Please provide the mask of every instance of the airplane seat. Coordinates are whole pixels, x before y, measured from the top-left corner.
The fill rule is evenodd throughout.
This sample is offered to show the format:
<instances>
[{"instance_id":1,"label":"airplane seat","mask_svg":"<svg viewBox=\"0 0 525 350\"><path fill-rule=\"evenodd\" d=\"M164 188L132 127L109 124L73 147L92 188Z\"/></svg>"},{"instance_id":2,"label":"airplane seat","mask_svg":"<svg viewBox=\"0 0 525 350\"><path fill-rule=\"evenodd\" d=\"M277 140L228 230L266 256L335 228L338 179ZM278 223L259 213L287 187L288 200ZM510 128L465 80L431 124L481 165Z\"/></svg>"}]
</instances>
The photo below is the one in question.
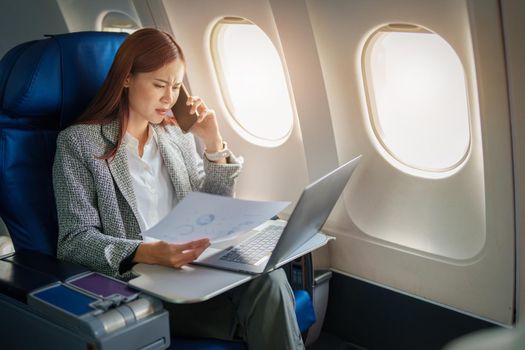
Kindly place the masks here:
<instances>
[{"instance_id":1,"label":"airplane seat","mask_svg":"<svg viewBox=\"0 0 525 350\"><path fill-rule=\"evenodd\" d=\"M23 43L10 50L0 61L0 216L4 221L13 242L16 254L34 252L42 259L41 254L55 257L58 228L55 203L52 185L52 169L58 132L73 123L75 117L80 115L101 85L110 67L114 57L126 34L101 32L78 32L51 36L45 39ZM245 343L194 339L184 339L184 346L194 349L245 349ZM296 303L307 312L298 310L298 314L310 315L312 308L311 301ZM303 329L314 323L307 320L303 325ZM2 266L0 266L0 288L2 284ZM7 269L8 279L12 277ZM174 344L179 340L171 339ZM1 259L0 263L7 262Z\"/></svg>"},{"instance_id":2,"label":"airplane seat","mask_svg":"<svg viewBox=\"0 0 525 350\"><path fill-rule=\"evenodd\" d=\"M0 125L1 147L0 214L8 229L16 251L23 250L32 250L55 256L58 229L52 183L52 165L54 157L58 132L70 124L87 105L102 83L108 71L114 56L125 36L117 34L99 36L92 33L76 33L69 35L59 35L46 40L33 41L19 45L7 53L0 63Z\"/></svg>"}]
</instances>

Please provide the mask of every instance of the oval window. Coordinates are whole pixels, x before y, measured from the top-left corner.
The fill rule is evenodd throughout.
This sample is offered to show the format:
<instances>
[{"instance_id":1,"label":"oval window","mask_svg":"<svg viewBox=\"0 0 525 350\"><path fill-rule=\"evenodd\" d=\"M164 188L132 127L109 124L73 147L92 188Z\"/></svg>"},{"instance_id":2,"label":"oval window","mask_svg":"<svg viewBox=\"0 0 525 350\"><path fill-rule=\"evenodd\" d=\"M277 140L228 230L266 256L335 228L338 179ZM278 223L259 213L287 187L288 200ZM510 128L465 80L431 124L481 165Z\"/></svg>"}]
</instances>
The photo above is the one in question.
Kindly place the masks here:
<instances>
[{"instance_id":1,"label":"oval window","mask_svg":"<svg viewBox=\"0 0 525 350\"><path fill-rule=\"evenodd\" d=\"M460 60L452 47L440 36L425 29L411 25L390 25L374 33L365 47L363 58L364 75L372 126L378 141L390 156L408 167L429 172L444 172L456 168L466 157L470 144L470 130L468 100L465 74Z\"/></svg>"},{"instance_id":2,"label":"oval window","mask_svg":"<svg viewBox=\"0 0 525 350\"><path fill-rule=\"evenodd\" d=\"M258 26L247 20L240 18L225 18L218 22L213 31L211 43L213 60L223 99L230 114L229 120L233 127L246 139L255 144L272 147L283 143L291 133L293 122L293 109L281 59L274 45L268 37Z\"/></svg>"},{"instance_id":3,"label":"oval window","mask_svg":"<svg viewBox=\"0 0 525 350\"><path fill-rule=\"evenodd\" d=\"M109 11L103 18L101 24L101 31L110 32L122 32L130 34L141 28L131 17L124 13L113 11Z\"/></svg>"}]
</instances>

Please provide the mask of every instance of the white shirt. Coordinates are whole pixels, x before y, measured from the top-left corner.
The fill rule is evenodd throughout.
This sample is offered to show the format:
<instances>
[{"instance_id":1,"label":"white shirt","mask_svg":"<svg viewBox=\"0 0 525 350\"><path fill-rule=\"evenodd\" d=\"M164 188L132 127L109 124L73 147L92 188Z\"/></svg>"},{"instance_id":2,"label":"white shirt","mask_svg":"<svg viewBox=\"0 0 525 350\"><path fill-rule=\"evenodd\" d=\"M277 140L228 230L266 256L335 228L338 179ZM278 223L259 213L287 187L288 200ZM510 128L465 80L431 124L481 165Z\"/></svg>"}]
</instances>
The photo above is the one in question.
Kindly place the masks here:
<instances>
[{"instance_id":1,"label":"white shirt","mask_svg":"<svg viewBox=\"0 0 525 350\"><path fill-rule=\"evenodd\" d=\"M130 174L131 174L132 184L136 199L139 217L138 218L142 231L146 230L153 226L168 214L177 203L176 197L174 195L174 188L159 150L156 133L150 124L148 131L148 138L144 146L143 156L141 158L138 151L139 141L129 133L125 133L126 149Z\"/></svg>"}]
</instances>

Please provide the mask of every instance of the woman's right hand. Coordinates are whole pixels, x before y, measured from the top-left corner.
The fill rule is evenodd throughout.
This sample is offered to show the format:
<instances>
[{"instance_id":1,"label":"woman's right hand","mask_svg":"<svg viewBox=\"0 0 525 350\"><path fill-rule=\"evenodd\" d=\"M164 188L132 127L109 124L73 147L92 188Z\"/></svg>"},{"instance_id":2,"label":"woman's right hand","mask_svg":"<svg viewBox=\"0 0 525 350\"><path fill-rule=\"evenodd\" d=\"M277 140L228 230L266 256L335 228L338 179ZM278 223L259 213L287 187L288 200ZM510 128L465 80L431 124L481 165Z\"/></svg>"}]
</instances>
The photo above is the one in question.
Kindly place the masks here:
<instances>
[{"instance_id":1,"label":"woman's right hand","mask_svg":"<svg viewBox=\"0 0 525 350\"><path fill-rule=\"evenodd\" d=\"M179 268L197 259L200 255L210 244L210 240L206 238L182 244L169 243L164 241L150 242L144 242L140 244L135 253L133 261L137 263L156 264L170 267Z\"/></svg>"}]
</instances>

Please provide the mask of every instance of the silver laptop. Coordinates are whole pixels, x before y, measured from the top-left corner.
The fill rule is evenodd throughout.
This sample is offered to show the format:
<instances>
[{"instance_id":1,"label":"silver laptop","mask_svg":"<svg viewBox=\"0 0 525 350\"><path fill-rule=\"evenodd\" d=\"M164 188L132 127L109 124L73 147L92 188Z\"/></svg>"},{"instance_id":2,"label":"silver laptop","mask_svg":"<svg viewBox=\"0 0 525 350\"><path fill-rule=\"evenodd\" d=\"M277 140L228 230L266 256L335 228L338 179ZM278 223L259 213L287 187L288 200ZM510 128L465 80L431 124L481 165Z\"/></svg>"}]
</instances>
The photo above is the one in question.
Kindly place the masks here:
<instances>
[{"instance_id":1,"label":"silver laptop","mask_svg":"<svg viewBox=\"0 0 525 350\"><path fill-rule=\"evenodd\" d=\"M332 171L306 187L301 196L288 221L276 220L269 220L256 228L243 240L235 245L222 249L210 247L193 263L207 266L255 274L272 270L279 262L284 260L317 234L326 221L361 158L359 156Z\"/></svg>"}]
</instances>

